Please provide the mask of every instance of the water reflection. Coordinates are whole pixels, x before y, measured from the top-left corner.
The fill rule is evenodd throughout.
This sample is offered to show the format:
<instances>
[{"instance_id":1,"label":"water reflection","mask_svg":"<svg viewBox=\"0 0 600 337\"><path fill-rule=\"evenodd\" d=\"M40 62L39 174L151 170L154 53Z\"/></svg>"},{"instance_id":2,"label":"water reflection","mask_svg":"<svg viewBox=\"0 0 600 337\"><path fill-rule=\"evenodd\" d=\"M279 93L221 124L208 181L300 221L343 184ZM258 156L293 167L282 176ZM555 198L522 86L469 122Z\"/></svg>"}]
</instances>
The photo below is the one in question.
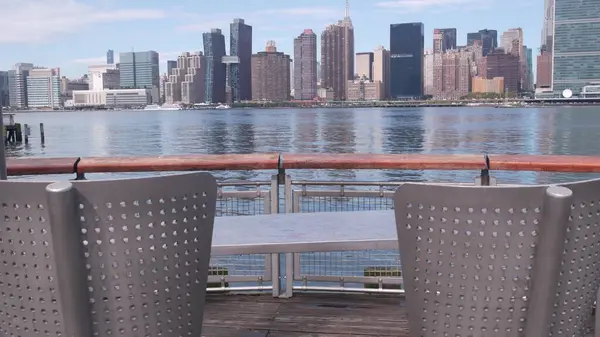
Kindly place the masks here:
<instances>
[{"instance_id":1,"label":"water reflection","mask_svg":"<svg viewBox=\"0 0 600 337\"><path fill-rule=\"evenodd\" d=\"M598 108L568 107L539 109L448 108L404 109L276 109L259 110L245 109L189 111L122 111L17 113L16 122L33 126L31 144L7 147L7 154L12 157L27 156L63 157L68 156L111 156L207 153L213 154L266 152L361 153L503 153L599 155L600 134L597 130L600 120ZM300 173L304 178L309 179L412 180L449 180L472 181L478 172L345 171L331 171L307 170ZM493 172L502 182L534 182L565 181L579 176L572 174ZM242 179L249 177L268 179L273 171L255 173L238 172L224 174L230 178ZM46 148L40 146L38 125L42 121L46 126Z\"/></svg>"}]
</instances>

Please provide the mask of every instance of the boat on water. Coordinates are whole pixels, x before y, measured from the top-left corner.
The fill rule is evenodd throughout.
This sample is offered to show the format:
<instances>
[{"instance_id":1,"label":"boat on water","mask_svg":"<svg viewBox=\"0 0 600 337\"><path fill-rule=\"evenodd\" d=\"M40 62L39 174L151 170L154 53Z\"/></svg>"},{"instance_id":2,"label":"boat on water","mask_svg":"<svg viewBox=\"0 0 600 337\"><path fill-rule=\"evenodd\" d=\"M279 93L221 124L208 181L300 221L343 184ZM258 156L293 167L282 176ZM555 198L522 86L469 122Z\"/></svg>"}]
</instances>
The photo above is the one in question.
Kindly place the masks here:
<instances>
[{"instance_id":1,"label":"boat on water","mask_svg":"<svg viewBox=\"0 0 600 337\"><path fill-rule=\"evenodd\" d=\"M160 110L161 107L157 104L150 104L152 105L148 105L143 109L146 110Z\"/></svg>"},{"instance_id":2,"label":"boat on water","mask_svg":"<svg viewBox=\"0 0 600 337\"><path fill-rule=\"evenodd\" d=\"M183 110L183 108L181 105L177 104L164 104L161 106L157 104L150 104L152 105L148 105L143 109L146 110Z\"/></svg>"},{"instance_id":3,"label":"boat on water","mask_svg":"<svg viewBox=\"0 0 600 337\"><path fill-rule=\"evenodd\" d=\"M215 109L230 109L231 107L229 105L225 104L220 104L216 106Z\"/></svg>"}]
</instances>

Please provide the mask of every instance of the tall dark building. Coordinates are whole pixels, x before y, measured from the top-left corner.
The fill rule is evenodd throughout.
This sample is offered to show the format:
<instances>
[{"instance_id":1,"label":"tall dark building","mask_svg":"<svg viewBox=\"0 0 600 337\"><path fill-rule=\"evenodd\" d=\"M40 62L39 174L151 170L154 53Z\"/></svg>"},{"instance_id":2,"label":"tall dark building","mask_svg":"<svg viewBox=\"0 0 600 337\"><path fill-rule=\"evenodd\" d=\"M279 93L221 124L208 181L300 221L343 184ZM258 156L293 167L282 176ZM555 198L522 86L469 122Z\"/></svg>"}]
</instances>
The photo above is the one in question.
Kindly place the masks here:
<instances>
[{"instance_id":1,"label":"tall dark building","mask_svg":"<svg viewBox=\"0 0 600 337\"><path fill-rule=\"evenodd\" d=\"M211 29L211 32L203 33L203 43L206 62L205 73L205 99L207 102L218 103L222 103L226 101L226 65L222 63L222 58L226 55L224 35L220 29Z\"/></svg>"},{"instance_id":2,"label":"tall dark building","mask_svg":"<svg viewBox=\"0 0 600 337\"><path fill-rule=\"evenodd\" d=\"M488 54L492 53L492 51L498 47L498 40L497 31L493 30L483 29L478 32L472 33L467 33L467 45L470 46L474 45L477 40L482 47L482 52L483 56L487 56Z\"/></svg>"},{"instance_id":3,"label":"tall dark building","mask_svg":"<svg viewBox=\"0 0 600 337\"><path fill-rule=\"evenodd\" d=\"M109 64L114 64L114 51L111 49L110 48L107 52L107 58L106 63Z\"/></svg>"},{"instance_id":4,"label":"tall dark building","mask_svg":"<svg viewBox=\"0 0 600 337\"><path fill-rule=\"evenodd\" d=\"M175 60L168 60L167 63L167 75L172 75L172 70L176 68L177 68L177 61Z\"/></svg>"},{"instance_id":5,"label":"tall dark building","mask_svg":"<svg viewBox=\"0 0 600 337\"><path fill-rule=\"evenodd\" d=\"M0 71L0 107L7 107L10 105L9 96L9 76L7 71Z\"/></svg>"},{"instance_id":6,"label":"tall dark building","mask_svg":"<svg viewBox=\"0 0 600 337\"><path fill-rule=\"evenodd\" d=\"M232 94L232 101L252 100L252 78L251 74L252 68L251 64L252 56L252 26L245 24L244 20L237 18L230 25L230 55L239 57L239 63L235 64L231 64L229 77Z\"/></svg>"},{"instance_id":7,"label":"tall dark building","mask_svg":"<svg viewBox=\"0 0 600 337\"><path fill-rule=\"evenodd\" d=\"M436 54L444 52L448 50L456 49L457 45L457 28L445 28L443 29L434 29L434 35L433 45L434 53Z\"/></svg>"},{"instance_id":8,"label":"tall dark building","mask_svg":"<svg viewBox=\"0 0 600 337\"><path fill-rule=\"evenodd\" d=\"M412 98L417 98L423 96L424 78L423 74L424 36L424 24L420 22L416 23L390 24L390 93L391 99Z\"/></svg>"}]
</instances>

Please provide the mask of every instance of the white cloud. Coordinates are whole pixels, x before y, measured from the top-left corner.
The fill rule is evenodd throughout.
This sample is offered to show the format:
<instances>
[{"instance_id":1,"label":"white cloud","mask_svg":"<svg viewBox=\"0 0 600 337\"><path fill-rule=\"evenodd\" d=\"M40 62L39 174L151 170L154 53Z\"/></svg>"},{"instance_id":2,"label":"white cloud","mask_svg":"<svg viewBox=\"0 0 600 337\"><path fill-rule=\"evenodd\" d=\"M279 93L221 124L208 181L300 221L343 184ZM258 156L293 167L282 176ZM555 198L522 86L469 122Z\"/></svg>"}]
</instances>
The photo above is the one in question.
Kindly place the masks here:
<instances>
[{"instance_id":1,"label":"white cloud","mask_svg":"<svg viewBox=\"0 0 600 337\"><path fill-rule=\"evenodd\" d=\"M430 9L439 9L440 7L457 6L463 6L465 5L480 2L476 0L396 0L394 1L385 1L376 3L376 6L381 7L388 9L396 9L401 11L410 12L415 12L422 11Z\"/></svg>"},{"instance_id":2,"label":"white cloud","mask_svg":"<svg viewBox=\"0 0 600 337\"><path fill-rule=\"evenodd\" d=\"M96 57L80 58L72 60L72 63L82 64L89 65L98 65L106 63L106 55L101 57ZM166 63L167 60L175 59L184 52L180 51L168 51L166 52L159 52L160 63ZM119 53L115 51L115 63L119 63ZM188 50L192 52L196 50Z\"/></svg>"},{"instance_id":3,"label":"white cloud","mask_svg":"<svg viewBox=\"0 0 600 337\"><path fill-rule=\"evenodd\" d=\"M0 22L0 43L15 42L39 42L54 38L58 35L72 33L88 25L121 21L144 20L160 19L166 17L166 13L162 10L152 9L116 9L108 7L93 6L76 0L0 0L0 7L3 18Z\"/></svg>"}]
</instances>

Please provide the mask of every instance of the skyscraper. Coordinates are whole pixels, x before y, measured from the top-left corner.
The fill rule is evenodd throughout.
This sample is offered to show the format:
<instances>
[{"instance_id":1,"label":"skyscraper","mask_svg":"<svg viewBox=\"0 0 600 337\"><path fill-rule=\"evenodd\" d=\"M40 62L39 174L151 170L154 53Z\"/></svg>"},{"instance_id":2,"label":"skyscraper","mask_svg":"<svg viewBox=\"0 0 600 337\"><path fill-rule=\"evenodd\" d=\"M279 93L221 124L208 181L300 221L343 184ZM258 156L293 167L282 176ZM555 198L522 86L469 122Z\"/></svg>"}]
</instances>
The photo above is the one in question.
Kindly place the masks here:
<instances>
[{"instance_id":1,"label":"skyscraper","mask_svg":"<svg viewBox=\"0 0 600 337\"><path fill-rule=\"evenodd\" d=\"M355 63L356 65L356 74L360 78L364 77L370 81L374 80L373 79L373 66L374 56L373 52L362 52L360 53L356 53Z\"/></svg>"},{"instance_id":2,"label":"skyscraper","mask_svg":"<svg viewBox=\"0 0 600 337\"><path fill-rule=\"evenodd\" d=\"M330 25L321 33L321 49L322 87L332 89L336 100L346 100L348 81L353 80L354 76L354 30L349 12L349 2L346 0L346 6L345 17L336 24Z\"/></svg>"},{"instance_id":3,"label":"skyscraper","mask_svg":"<svg viewBox=\"0 0 600 337\"><path fill-rule=\"evenodd\" d=\"M390 93L392 99L409 98L418 98L423 96L424 83L423 68L424 42L424 24L420 22L416 23L390 24L390 51L391 57L390 66L391 70Z\"/></svg>"},{"instance_id":4,"label":"skyscraper","mask_svg":"<svg viewBox=\"0 0 600 337\"><path fill-rule=\"evenodd\" d=\"M177 68L177 61L175 60L168 60L167 63L167 76L171 75L173 69Z\"/></svg>"},{"instance_id":5,"label":"skyscraper","mask_svg":"<svg viewBox=\"0 0 600 337\"><path fill-rule=\"evenodd\" d=\"M8 72L6 71L0 71L0 107L5 107L9 106L9 89Z\"/></svg>"},{"instance_id":6,"label":"skyscraper","mask_svg":"<svg viewBox=\"0 0 600 337\"><path fill-rule=\"evenodd\" d=\"M317 95L317 35L310 29L306 29L298 37L294 39L294 55L293 72L294 94L296 100L313 100Z\"/></svg>"},{"instance_id":7,"label":"skyscraper","mask_svg":"<svg viewBox=\"0 0 600 337\"><path fill-rule=\"evenodd\" d=\"M289 100L290 90L290 65L291 61L290 56L281 52L277 52L275 42L268 40L265 51L252 55L252 100L285 101Z\"/></svg>"},{"instance_id":8,"label":"skyscraper","mask_svg":"<svg viewBox=\"0 0 600 337\"><path fill-rule=\"evenodd\" d=\"M600 0L555 0L554 19L553 56L553 79L552 88L555 93L560 93L566 89L570 89L576 95L580 93L583 87L588 84L600 82L600 44L598 38L600 31L597 24L600 19Z\"/></svg>"},{"instance_id":9,"label":"skyscraper","mask_svg":"<svg viewBox=\"0 0 600 337\"><path fill-rule=\"evenodd\" d=\"M171 71L171 75L168 76L168 80L165 84L165 102L169 104L178 103L192 104L204 102L205 87L204 78L204 57L201 51L193 53L186 52L178 57L176 67Z\"/></svg>"},{"instance_id":10,"label":"skyscraper","mask_svg":"<svg viewBox=\"0 0 600 337\"><path fill-rule=\"evenodd\" d=\"M482 55L485 56L489 54L498 47L498 43L497 32L496 30L483 29L478 32L474 33L467 33L467 45L471 46L477 43L482 47Z\"/></svg>"},{"instance_id":11,"label":"skyscraper","mask_svg":"<svg viewBox=\"0 0 600 337\"><path fill-rule=\"evenodd\" d=\"M252 42L252 26L245 24L244 20L237 18L230 25L230 56L238 56L239 63L235 64L231 64L229 77L230 85L232 92L232 101L250 100L252 96L252 92L251 87L252 83L251 76Z\"/></svg>"},{"instance_id":12,"label":"skyscraper","mask_svg":"<svg viewBox=\"0 0 600 337\"><path fill-rule=\"evenodd\" d=\"M109 64L114 64L114 51L111 49L110 48L107 52L106 56L107 58L106 63Z\"/></svg>"},{"instance_id":13,"label":"skyscraper","mask_svg":"<svg viewBox=\"0 0 600 337\"><path fill-rule=\"evenodd\" d=\"M435 54L444 52L448 50L456 49L457 45L457 28L445 28L443 29L434 29L433 38L433 51Z\"/></svg>"},{"instance_id":14,"label":"skyscraper","mask_svg":"<svg viewBox=\"0 0 600 337\"><path fill-rule=\"evenodd\" d=\"M34 68L33 64L29 63L17 63L12 70L8 70L9 92L9 102L11 107L18 108L23 108L27 107L27 84L26 80L29 75L29 72Z\"/></svg>"},{"instance_id":15,"label":"skyscraper","mask_svg":"<svg viewBox=\"0 0 600 337\"><path fill-rule=\"evenodd\" d=\"M225 89L226 85L226 66L222 62L222 58L226 55L225 40L221 30L212 28L210 32L203 33L203 43L206 62L205 75L205 101L213 103L224 103L226 100L226 93Z\"/></svg>"},{"instance_id":16,"label":"skyscraper","mask_svg":"<svg viewBox=\"0 0 600 337\"><path fill-rule=\"evenodd\" d=\"M382 84L382 95L383 99L389 99L390 95L390 52L382 46L378 46L373 53L373 81L377 82L379 80Z\"/></svg>"},{"instance_id":17,"label":"skyscraper","mask_svg":"<svg viewBox=\"0 0 600 337\"><path fill-rule=\"evenodd\" d=\"M30 71L26 81L27 83L27 106L30 108L57 108L62 106L60 84L60 69L55 69L37 68Z\"/></svg>"},{"instance_id":18,"label":"skyscraper","mask_svg":"<svg viewBox=\"0 0 600 337\"><path fill-rule=\"evenodd\" d=\"M120 53L120 84L121 88L138 89L148 89L159 88L159 54L155 51L146 51L142 52L132 52Z\"/></svg>"}]
</instances>

